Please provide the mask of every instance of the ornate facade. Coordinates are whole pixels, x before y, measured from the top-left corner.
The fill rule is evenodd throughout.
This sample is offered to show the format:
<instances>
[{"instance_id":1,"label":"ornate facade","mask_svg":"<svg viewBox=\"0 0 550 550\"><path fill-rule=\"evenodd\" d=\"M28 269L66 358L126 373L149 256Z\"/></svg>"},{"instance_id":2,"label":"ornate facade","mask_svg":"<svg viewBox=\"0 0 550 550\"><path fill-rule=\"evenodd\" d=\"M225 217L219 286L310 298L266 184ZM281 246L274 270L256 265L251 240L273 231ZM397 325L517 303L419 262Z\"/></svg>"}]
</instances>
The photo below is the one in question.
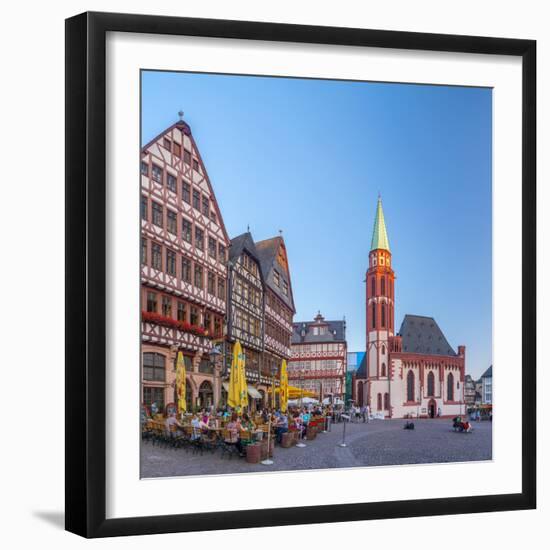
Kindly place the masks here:
<instances>
[{"instance_id":1,"label":"ornate facade","mask_svg":"<svg viewBox=\"0 0 550 550\"><path fill-rule=\"evenodd\" d=\"M291 357L291 338L293 330L293 318L295 311L287 252L282 235L273 238L257 242L256 247L265 284L264 317L264 350L262 363L260 368L261 376L270 378L275 370L278 374L283 359L289 361Z\"/></svg>"},{"instance_id":2,"label":"ornate facade","mask_svg":"<svg viewBox=\"0 0 550 550\"><path fill-rule=\"evenodd\" d=\"M228 350L226 367L226 372L229 373L233 345L236 340L240 341L245 356L246 374L248 384L249 401L251 410L255 409L258 404L256 400L264 401L268 386L271 382L270 378L263 375L261 368L264 345L264 307L265 285L258 254L251 234L248 232L232 239L229 254L229 283L228 287L227 332Z\"/></svg>"},{"instance_id":3,"label":"ornate facade","mask_svg":"<svg viewBox=\"0 0 550 550\"><path fill-rule=\"evenodd\" d=\"M223 340L227 285L227 252L230 243L210 180L189 126L185 121L179 120L144 146L141 151L141 270L142 348L142 401L147 405L156 402L159 409L174 400L175 360L178 350L184 354L187 374L188 407L216 405L221 395L220 365L212 364L209 354L215 342Z\"/></svg>"},{"instance_id":4,"label":"ornate facade","mask_svg":"<svg viewBox=\"0 0 550 550\"><path fill-rule=\"evenodd\" d=\"M312 322L302 322L294 323L293 328L291 358L288 372L289 384L319 394L321 400L328 397L332 400L345 398L345 390L347 363L347 346L345 332L346 326L344 321L326 321L320 312Z\"/></svg>"},{"instance_id":5,"label":"ornate facade","mask_svg":"<svg viewBox=\"0 0 550 550\"><path fill-rule=\"evenodd\" d=\"M465 370L465 346L458 346L457 353L452 349L433 317L406 315L398 333L394 335L395 276L381 201L379 197L369 257L369 267L366 274L366 354L353 380L353 398L360 405L367 402L372 412L395 418L410 416L420 417L453 416L465 413L464 392Z\"/></svg>"}]
</instances>

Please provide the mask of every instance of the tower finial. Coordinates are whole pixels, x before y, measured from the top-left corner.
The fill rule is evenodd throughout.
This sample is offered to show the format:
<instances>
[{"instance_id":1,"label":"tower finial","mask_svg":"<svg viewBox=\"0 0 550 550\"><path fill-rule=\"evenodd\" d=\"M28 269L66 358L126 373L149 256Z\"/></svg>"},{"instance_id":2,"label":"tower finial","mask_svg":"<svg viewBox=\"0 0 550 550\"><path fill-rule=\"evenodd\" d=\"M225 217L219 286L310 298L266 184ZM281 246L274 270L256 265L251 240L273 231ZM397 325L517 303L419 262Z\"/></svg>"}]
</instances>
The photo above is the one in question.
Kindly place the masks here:
<instances>
[{"instance_id":1,"label":"tower finial","mask_svg":"<svg viewBox=\"0 0 550 550\"><path fill-rule=\"evenodd\" d=\"M183 121L183 118L184 114L183 110L180 109L178 112L179 120L182 121Z\"/></svg>"},{"instance_id":2,"label":"tower finial","mask_svg":"<svg viewBox=\"0 0 550 550\"><path fill-rule=\"evenodd\" d=\"M250 226L251 225L247 224L247 232L250 232Z\"/></svg>"}]
</instances>

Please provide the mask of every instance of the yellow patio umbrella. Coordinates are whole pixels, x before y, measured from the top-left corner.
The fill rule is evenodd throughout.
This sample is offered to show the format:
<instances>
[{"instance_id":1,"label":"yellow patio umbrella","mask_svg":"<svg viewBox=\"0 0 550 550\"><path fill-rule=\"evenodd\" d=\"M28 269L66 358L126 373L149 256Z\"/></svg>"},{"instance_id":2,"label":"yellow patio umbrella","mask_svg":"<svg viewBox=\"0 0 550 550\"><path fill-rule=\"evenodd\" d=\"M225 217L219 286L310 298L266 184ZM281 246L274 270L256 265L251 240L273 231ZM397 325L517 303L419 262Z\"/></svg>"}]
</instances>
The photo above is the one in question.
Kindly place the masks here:
<instances>
[{"instance_id":1,"label":"yellow patio umbrella","mask_svg":"<svg viewBox=\"0 0 550 550\"><path fill-rule=\"evenodd\" d=\"M176 377L177 405L179 413L186 412L186 372L183 354L179 350L177 358L176 373Z\"/></svg>"},{"instance_id":2,"label":"yellow patio umbrella","mask_svg":"<svg viewBox=\"0 0 550 550\"><path fill-rule=\"evenodd\" d=\"M248 398L245 369L245 361L240 342L237 340L234 345L228 392L228 405L233 408L243 407L248 405Z\"/></svg>"},{"instance_id":3,"label":"yellow patio umbrella","mask_svg":"<svg viewBox=\"0 0 550 550\"><path fill-rule=\"evenodd\" d=\"M281 367L280 378L280 388L279 392L280 398L280 408L281 412L285 413L287 412L288 398L288 379L286 359L283 359Z\"/></svg>"}]
</instances>

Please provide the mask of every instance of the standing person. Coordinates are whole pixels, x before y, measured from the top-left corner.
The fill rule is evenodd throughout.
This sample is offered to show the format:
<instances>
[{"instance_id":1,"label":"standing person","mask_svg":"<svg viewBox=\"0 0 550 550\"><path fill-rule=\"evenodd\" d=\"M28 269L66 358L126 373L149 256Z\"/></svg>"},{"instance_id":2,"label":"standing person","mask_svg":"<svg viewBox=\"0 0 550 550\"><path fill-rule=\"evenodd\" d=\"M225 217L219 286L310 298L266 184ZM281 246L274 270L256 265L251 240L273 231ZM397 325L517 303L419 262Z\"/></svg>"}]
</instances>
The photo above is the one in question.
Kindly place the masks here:
<instances>
[{"instance_id":1,"label":"standing person","mask_svg":"<svg viewBox=\"0 0 550 550\"><path fill-rule=\"evenodd\" d=\"M370 419L370 408L367 402L366 407L366 422L369 423Z\"/></svg>"},{"instance_id":2,"label":"standing person","mask_svg":"<svg viewBox=\"0 0 550 550\"><path fill-rule=\"evenodd\" d=\"M288 430L288 418L286 415L282 414L278 418L275 430L276 434L276 440L278 444L281 444L282 440L282 434L287 432Z\"/></svg>"},{"instance_id":3,"label":"standing person","mask_svg":"<svg viewBox=\"0 0 550 550\"><path fill-rule=\"evenodd\" d=\"M366 421L366 406L364 405L362 405L360 411L363 422L364 424Z\"/></svg>"}]
</instances>

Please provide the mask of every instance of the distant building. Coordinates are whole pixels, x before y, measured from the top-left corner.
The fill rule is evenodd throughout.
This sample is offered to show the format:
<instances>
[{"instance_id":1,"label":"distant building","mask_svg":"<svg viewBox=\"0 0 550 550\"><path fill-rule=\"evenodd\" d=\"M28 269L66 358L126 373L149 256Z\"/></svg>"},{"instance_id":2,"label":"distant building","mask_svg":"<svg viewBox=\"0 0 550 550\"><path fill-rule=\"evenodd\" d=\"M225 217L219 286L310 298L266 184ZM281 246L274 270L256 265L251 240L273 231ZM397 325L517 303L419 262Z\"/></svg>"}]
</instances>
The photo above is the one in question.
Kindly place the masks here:
<instances>
[{"instance_id":1,"label":"distant building","mask_svg":"<svg viewBox=\"0 0 550 550\"><path fill-rule=\"evenodd\" d=\"M353 385L354 375L358 369L365 355L365 352L348 352L347 357L346 387L345 398L346 403L353 399Z\"/></svg>"},{"instance_id":2,"label":"distant building","mask_svg":"<svg viewBox=\"0 0 550 550\"><path fill-rule=\"evenodd\" d=\"M482 405L492 405L492 364L483 374L481 377L481 384L482 386L481 391Z\"/></svg>"},{"instance_id":3,"label":"distant building","mask_svg":"<svg viewBox=\"0 0 550 550\"><path fill-rule=\"evenodd\" d=\"M345 381L347 365L347 346L345 333L346 325L344 320L334 321L327 321L319 312L312 322L296 322L293 326L291 358L289 365L288 376L290 384L318 394L321 400L327 397L345 399Z\"/></svg>"},{"instance_id":4,"label":"distant building","mask_svg":"<svg viewBox=\"0 0 550 550\"><path fill-rule=\"evenodd\" d=\"M475 406L476 384L474 380L471 375L467 374L465 377L464 388L464 400L466 407L471 408Z\"/></svg>"}]
</instances>

